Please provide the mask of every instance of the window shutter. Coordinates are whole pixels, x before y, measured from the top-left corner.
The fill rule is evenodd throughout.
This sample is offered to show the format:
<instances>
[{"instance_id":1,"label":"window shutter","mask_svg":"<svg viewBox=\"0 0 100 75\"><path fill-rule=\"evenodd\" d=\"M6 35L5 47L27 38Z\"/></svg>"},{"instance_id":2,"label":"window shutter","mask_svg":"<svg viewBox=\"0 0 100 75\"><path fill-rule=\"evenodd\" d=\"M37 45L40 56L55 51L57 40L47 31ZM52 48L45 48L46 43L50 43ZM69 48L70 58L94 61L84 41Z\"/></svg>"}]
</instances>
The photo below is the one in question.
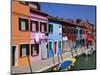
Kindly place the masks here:
<instances>
[{"instance_id":1,"label":"window shutter","mask_svg":"<svg viewBox=\"0 0 100 75\"><path fill-rule=\"evenodd\" d=\"M45 27L44 28L46 33L47 31L47 24L45 22Z\"/></svg>"},{"instance_id":2,"label":"window shutter","mask_svg":"<svg viewBox=\"0 0 100 75\"><path fill-rule=\"evenodd\" d=\"M21 30L21 18L19 18L19 30Z\"/></svg>"},{"instance_id":3,"label":"window shutter","mask_svg":"<svg viewBox=\"0 0 100 75\"><path fill-rule=\"evenodd\" d=\"M30 20L30 31L32 31L32 20Z\"/></svg>"},{"instance_id":4,"label":"window shutter","mask_svg":"<svg viewBox=\"0 0 100 75\"><path fill-rule=\"evenodd\" d=\"M31 44L31 57L33 54L33 48L32 50L33 44Z\"/></svg>"},{"instance_id":5,"label":"window shutter","mask_svg":"<svg viewBox=\"0 0 100 75\"><path fill-rule=\"evenodd\" d=\"M53 25L51 24L49 24L49 32L53 32Z\"/></svg>"},{"instance_id":6,"label":"window shutter","mask_svg":"<svg viewBox=\"0 0 100 75\"><path fill-rule=\"evenodd\" d=\"M34 22L36 23L36 32L37 30L38 32L39 28L38 22Z\"/></svg>"},{"instance_id":7,"label":"window shutter","mask_svg":"<svg viewBox=\"0 0 100 75\"><path fill-rule=\"evenodd\" d=\"M35 47L37 51L36 51L38 55L39 53L39 44L36 44Z\"/></svg>"},{"instance_id":8,"label":"window shutter","mask_svg":"<svg viewBox=\"0 0 100 75\"><path fill-rule=\"evenodd\" d=\"M48 32L50 32L50 23L48 27Z\"/></svg>"},{"instance_id":9,"label":"window shutter","mask_svg":"<svg viewBox=\"0 0 100 75\"><path fill-rule=\"evenodd\" d=\"M26 25L26 30L29 30L29 25L28 27L29 23L28 25L28 19L25 19Z\"/></svg>"},{"instance_id":10,"label":"window shutter","mask_svg":"<svg viewBox=\"0 0 100 75\"><path fill-rule=\"evenodd\" d=\"M53 49L52 48L52 42L49 42L49 50Z\"/></svg>"},{"instance_id":11,"label":"window shutter","mask_svg":"<svg viewBox=\"0 0 100 75\"><path fill-rule=\"evenodd\" d=\"M51 32L53 32L53 25L51 25Z\"/></svg>"},{"instance_id":12,"label":"window shutter","mask_svg":"<svg viewBox=\"0 0 100 75\"><path fill-rule=\"evenodd\" d=\"M20 45L20 58L22 55L22 45Z\"/></svg>"},{"instance_id":13,"label":"window shutter","mask_svg":"<svg viewBox=\"0 0 100 75\"><path fill-rule=\"evenodd\" d=\"M26 55L29 56L29 44L27 44L26 47L27 48L26 51Z\"/></svg>"}]
</instances>

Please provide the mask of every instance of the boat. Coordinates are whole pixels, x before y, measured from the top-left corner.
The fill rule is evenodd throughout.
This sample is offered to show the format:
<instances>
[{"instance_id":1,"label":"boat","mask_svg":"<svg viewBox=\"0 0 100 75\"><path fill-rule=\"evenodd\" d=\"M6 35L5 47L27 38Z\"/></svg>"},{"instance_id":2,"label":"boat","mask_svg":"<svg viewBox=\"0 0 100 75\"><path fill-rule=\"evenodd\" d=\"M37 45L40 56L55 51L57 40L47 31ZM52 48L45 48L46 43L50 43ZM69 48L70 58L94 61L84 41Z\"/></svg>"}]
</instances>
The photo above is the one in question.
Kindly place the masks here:
<instances>
[{"instance_id":1,"label":"boat","mask_svg":"<svg viewBox=\"0 0 100 75\"><path fill-rule=\"evenodd\" d=\"M90 49L86 49L84 53L85 53L86 56L90 55L96 50L93 48L88 48Z\"/></svg>"},{"instance_id":2,"label":"boat","mask_svg":"<svg viewBox=\"0 0 100 75\"><path fill-rule=\"evenodd\" d=\"M70 68L71 70L71 67L75 65L76 59L74 58L68 58L70 59L65 59L65 61L60 64L55 66L53 70L54 71L61 71L59 72L68 71Z\"/></svg>"}]
</instances>

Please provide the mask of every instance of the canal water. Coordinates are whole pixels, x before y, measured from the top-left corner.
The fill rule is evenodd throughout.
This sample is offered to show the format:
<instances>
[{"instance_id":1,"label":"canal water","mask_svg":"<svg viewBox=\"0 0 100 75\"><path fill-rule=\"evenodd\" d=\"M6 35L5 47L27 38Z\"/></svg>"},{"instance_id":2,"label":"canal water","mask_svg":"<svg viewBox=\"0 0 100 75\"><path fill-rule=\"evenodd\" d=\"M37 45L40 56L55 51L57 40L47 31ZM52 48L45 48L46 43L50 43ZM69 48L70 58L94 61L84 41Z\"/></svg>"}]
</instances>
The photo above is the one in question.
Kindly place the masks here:
<instances>
[{"instance_id":1,"label":"canal water","mask_svg":"<svg viewBox=\"0 0 100 75\"><path fill-rule=\"evenodd\" d=\"M83 55L76 57L76 61L77 59L76 63L69 71L82 70L87 70L96 69L96 52L94 52L94 53L88 56Z\"/></svg>"},{"instance_id":2,"label":"canal water","mask_svg":"<svg viewBox=\"0 0 100 75\"><path fill-rule=\"evenodd\" d=\"M82 55L76 57L76 61L77 60L74 66L69 70L67 71L71 71L84 70L89 70L96 69L96 52L92 53L92 54L88 56ZM43 72L55 72L51 69L53 68L51 68L45 71Z\"/></svg>"}]
</instances>

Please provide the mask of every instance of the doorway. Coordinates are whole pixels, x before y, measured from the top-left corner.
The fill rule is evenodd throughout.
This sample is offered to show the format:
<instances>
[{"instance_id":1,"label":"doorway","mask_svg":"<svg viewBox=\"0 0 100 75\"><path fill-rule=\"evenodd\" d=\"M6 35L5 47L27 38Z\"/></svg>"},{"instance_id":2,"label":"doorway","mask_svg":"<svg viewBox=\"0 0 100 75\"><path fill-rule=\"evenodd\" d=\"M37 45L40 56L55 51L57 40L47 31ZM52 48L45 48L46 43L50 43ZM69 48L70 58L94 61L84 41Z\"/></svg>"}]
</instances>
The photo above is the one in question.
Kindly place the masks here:
<instances>
[{"instance_id":1,"label":"doorway","mask_svg":"<svg viewBox=\"0 0 100 75\"><path fill-rule=\"evenodd\" d=\"M41 50L41 57L42 59L46 59L47 57L47 42L45 41L41 41L41 46L40 44Z\"/></svg>"},{"instance_id":2,"label":"doorway","mask_svg":"<svg viewBox=\"0 0 100 75\"><path fill-rule=\"evenodd\" d=\"M12 46L12 66L16 66L17 64L17 59L18 61L17 56L17 54L18 56L16 46Z\"/></svg>"},{"instance_id":3,"label":"doorway","mask_svg":"<svg viewBox=\"0 0 100 75\"><path fill-rule=\"evenodd\" d=\"M54 53L57 54L57 42L54 42Z\"/></svg>"}]
</instances>

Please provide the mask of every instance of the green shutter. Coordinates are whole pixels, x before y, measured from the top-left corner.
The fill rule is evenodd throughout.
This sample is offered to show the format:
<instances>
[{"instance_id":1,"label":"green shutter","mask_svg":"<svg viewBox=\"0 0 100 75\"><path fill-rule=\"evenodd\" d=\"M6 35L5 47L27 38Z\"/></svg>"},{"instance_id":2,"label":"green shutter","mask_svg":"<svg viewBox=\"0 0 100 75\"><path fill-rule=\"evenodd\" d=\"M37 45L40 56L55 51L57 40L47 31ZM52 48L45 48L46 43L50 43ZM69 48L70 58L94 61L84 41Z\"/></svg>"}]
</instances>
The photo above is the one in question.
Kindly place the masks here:
<instances>
[{"instance_id":1,"label":"green shutter","mask_svg":"<svg viewBox=\"0 0 100 75\"><path fill-rule=\"evenodd\" d=\"M53 25L51 25L51 32L53 32Z\"/></svg>"},{"instance_id":2,"label":"green shutter","mask_svg":"<svg viewBox=\"0 0 100 75\"><path fill-rule=\"evenodd\" d=\"M63 42L59 41L59 48L62 48L62 43Z\"/></svg>"},{"instance_id":3,"label":"green shutter","mask_svg":"<svg viewBox=\"0 0 100 75\"><path fill-rule=\"evenodd\" d=\"M50 23L49 25L49 33L50 31Z\"/></svg>"},{"instance_id":4,"label":"green shutter","mask_svg":"<svg viewBox=\"0 0 100 75\"><path fill-rule=\"evenodd\" d=\"M53 32L53 25L51 24L49 24L49 31L50 33Z\"/></svg>"},{"instance_id":5,"label":"green shutter","mask_svg":"<svg viewBox=\"0 0 100 75\"><path fill-rule=\"evenodd\" d=\"M52 48L52 42L49 42L49 50L53 49Z\"/></svg>"}]
</instances>

